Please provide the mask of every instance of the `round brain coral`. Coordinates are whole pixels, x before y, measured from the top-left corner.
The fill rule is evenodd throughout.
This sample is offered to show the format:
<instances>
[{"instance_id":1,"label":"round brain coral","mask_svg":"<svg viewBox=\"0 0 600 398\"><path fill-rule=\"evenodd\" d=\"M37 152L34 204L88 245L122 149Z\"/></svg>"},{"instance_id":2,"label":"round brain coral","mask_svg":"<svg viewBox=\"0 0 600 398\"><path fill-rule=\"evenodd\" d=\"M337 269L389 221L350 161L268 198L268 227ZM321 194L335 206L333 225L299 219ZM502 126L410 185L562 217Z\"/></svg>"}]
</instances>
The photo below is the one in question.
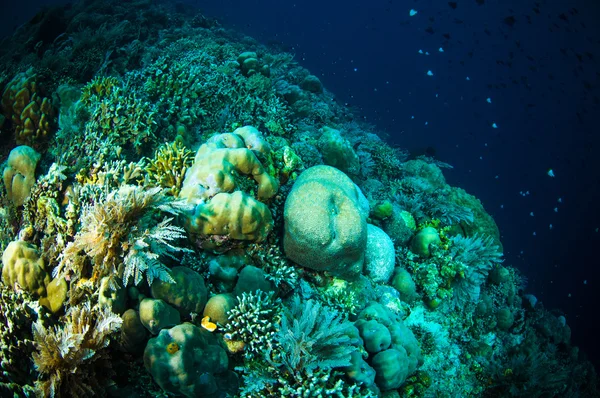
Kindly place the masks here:
<instances>
[{"instance_id":1,"label":"round brain coral","mask_svg":"<svg viewBox=\"0 0 600 398\"><path fill-rule=\"evenodd\" d=\"M285 202L284 215L284 249L287 257L305 267L321 271L328 271L337 276L349 279L357 277L362 271L367 241L367 227L368 205L364 206L364 197L358 187L344 173L330 166L315 166L302 173L295 183Z\"/></svg>"}]
</instances>

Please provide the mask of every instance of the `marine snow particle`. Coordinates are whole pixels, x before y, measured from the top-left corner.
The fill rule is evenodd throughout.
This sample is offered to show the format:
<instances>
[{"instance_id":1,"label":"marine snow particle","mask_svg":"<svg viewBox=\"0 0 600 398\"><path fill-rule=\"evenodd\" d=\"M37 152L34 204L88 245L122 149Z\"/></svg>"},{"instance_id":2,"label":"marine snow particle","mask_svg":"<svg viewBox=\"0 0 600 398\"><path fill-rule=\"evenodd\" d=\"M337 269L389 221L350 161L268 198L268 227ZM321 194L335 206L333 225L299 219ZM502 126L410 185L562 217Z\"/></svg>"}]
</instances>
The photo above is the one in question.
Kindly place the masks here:
<instances>
[{"instance_id":1,"label":"marine snow particle","mask_svg":"<svg viewBox=\"0 0 600 398\"><path fill-rule=\"evenodd\" d=\"M427 73L428 76L433 76L434 75L432 71L430 70L428 70Z\"/></svg>"},{"instance_id":2,"label":"marine snow particle","mask_svg":"<svg viewBox=\"0 0 600 398\"><path fill-rule=\"evenodd\" d=\"M498 126L495 122L493 123L492 124L492 128L494 128L494 129L498 128Z\"/></svg>"},{"instance_id":3,"label":"marine snow particle","mask_svg":"<svg viewBox=\"0 0 600 398\"><path fill-rule=\"evenodd\" d=\"M412 8L409 12L409 14L411 17L416 15L419 12L413 9Z\"/></svg>"}]
</instances>

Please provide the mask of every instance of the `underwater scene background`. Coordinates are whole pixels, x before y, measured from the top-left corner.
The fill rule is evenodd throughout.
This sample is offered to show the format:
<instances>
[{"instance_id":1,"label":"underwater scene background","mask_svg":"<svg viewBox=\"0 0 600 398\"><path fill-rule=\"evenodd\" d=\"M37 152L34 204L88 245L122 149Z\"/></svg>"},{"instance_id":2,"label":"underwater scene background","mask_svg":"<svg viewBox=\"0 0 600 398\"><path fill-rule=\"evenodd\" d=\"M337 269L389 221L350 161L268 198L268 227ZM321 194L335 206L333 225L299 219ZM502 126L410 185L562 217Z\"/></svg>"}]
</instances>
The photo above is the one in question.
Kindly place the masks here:
<instances>
[{"instance_id":1,"label":"underwater scene background","mask_svg":"<svg viewBox=\"0 0 600 398\"><path fill-rule=\"evenodd\" d=\"M600 99L598 62L600 5L589 2L459 0L455 1L191 1L111 1L29 2L3 5L0 26L0 249L3 255L0 300L0 397L103 397L328 397L597 397L598 342L598 267L600 161L596 155Z\"/></svg>"}]
</instances>

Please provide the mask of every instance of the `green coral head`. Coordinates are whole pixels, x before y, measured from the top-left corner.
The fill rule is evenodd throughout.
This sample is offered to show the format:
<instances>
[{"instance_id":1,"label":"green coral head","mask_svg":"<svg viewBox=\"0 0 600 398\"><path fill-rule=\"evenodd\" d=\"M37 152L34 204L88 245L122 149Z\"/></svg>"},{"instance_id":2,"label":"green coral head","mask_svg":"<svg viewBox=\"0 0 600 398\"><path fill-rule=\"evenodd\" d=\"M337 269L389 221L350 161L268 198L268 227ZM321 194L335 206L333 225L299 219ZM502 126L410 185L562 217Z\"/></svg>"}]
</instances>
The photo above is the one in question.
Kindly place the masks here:
<instances>
[{"instance_id":1,"label":"green coral head","mask_svg":"<svg viewBox=\"0 0 600 398\"><path fill-rule=\"evenodd\" d=\"M393 208L392 204L389 200L385 200L385 201L379 203L372 209L371 216L376 219L383 220L390 217L391 216L393 212Z\"/></svg>"}]
</instances>

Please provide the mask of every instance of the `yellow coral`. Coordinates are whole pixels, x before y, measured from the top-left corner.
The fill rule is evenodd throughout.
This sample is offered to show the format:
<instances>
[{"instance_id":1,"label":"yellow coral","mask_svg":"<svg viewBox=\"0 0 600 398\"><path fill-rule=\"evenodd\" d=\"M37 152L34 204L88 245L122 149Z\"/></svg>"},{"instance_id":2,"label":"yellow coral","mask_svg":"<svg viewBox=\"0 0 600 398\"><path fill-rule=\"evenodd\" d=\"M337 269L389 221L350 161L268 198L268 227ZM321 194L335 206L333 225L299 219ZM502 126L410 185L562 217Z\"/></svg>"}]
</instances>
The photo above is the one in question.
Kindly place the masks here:
<instances>
[{"instance_id":1,"label":"yellow coral","mask_svg":"<svg viewBox=\"0 0 600 398\"><path fill-rule=\"evenodd\" d=\"M39 146L47 137L51 132L54 121L55 114L54 109L49 99L41 96L36 82L37 76L32 68L27 71L17 74L8 84L2 96L2 104L3 112L7 119L10 119L15 132L15 137L17 144L24 144L34 146Z\"/></svg>"},{"instance_id":2,"label":"yellow coral","mask_svg":"<svg viewBox=\"0 0 600 398\"><path fill-rule=\"evenodd\" d=\"M238 191L231 194L225 193L216 194L207 204L199 204L195 209L195 213L186 219L185 228L196 239L202 248L217 248L221 238L259 242L263 241L273 228L273 219L267 206L242 192Z\"/></svg>"},{"instance_id":3,"label":"yellow coral","mask_svg":"<svg viewBox=\"0 0 600 398\"><path fill-rule=\"evenodd\" d=\"M6 248L2 256L2 278L5 284L14 288L16 284L22 289L38 296L46 296L46 286L50 281L50 277L46 271L44 262L37 248L33 245L23 241L13 241Z\"/></svg>"},{"instance_id":4,"label":"yellow coral","mask_svg":"<svg viewBox=\"0 0 600 398\"><path fill-rule=\"evenodd\" d=\"M192 152L185 147L180 141L174 141L173 143L162 146L155 153L154 158L149 160L149 164L145 167L147 184L151 186L157 186L169 189L165 192L175 196L179 194L187 170L192 164Z\"/></svg>"},{"instance_id":5,"label":"yellow coral","mask_svg":"<svg viewBox=\"0 0 600 398\"><path fill-rule=\"evenodd\" d=\"M15 148L11 151L8 158L7 165L3 173L4 184L7 190L7 195L16 207L23 205L26 199L29 197L35 182L35 170L41 155L36 152L33 148L23 145Z\"/></svg>"},{"instance_id":6,"label":"yellow coral","mask_svg":"<svg viewBox=\"0 0 600 398\"><path fill-rule=\"evenodd\" d=\"M271 176L257 156L266 157L270 154L270 149L267 143L262 138L256 129L248 127L236 130L242 134L232 133L221 134L213 137L200 147L195 157L194 163L187 173L179 196L191 202L196 204L215 195L219 192L231 192L238 189L244 185L242 175L252 177L258 185L257 196L258 200L268 200L276 194L279 188L279 181ZM246 143L244 136L248 139Z\"/></svg>"},{"instance_id":7,"label":"yellow coral","mask_svg":"<svg viewBox=\"0 0 600 398\"><path fill-rule=\"evenodd\" d=\"M40 304L49 309L52 313L56 313L62 310L64 302L66 301L68 288L66 281L60 276L51 281L49 273L46 270L45 263L40 254L37 247L24 241L13 241L7 247L3 253L2 258L2 278L5 284L6 284L15 290L22 289L38 297Z\"/></svg>"},{"instance_id":8,"label":"yellow coral","mask_svg":"<svg viewBox=\"0 0 600 398\"><path fill-rule=\"evenodd\" d=\"M96 99L106 97L112 94L119 86L119 80L114 77L96 77L91 81L83 87L81 95L81 101L88 106L92 104L93 100Z\"/></svg>"}]
</instances>

